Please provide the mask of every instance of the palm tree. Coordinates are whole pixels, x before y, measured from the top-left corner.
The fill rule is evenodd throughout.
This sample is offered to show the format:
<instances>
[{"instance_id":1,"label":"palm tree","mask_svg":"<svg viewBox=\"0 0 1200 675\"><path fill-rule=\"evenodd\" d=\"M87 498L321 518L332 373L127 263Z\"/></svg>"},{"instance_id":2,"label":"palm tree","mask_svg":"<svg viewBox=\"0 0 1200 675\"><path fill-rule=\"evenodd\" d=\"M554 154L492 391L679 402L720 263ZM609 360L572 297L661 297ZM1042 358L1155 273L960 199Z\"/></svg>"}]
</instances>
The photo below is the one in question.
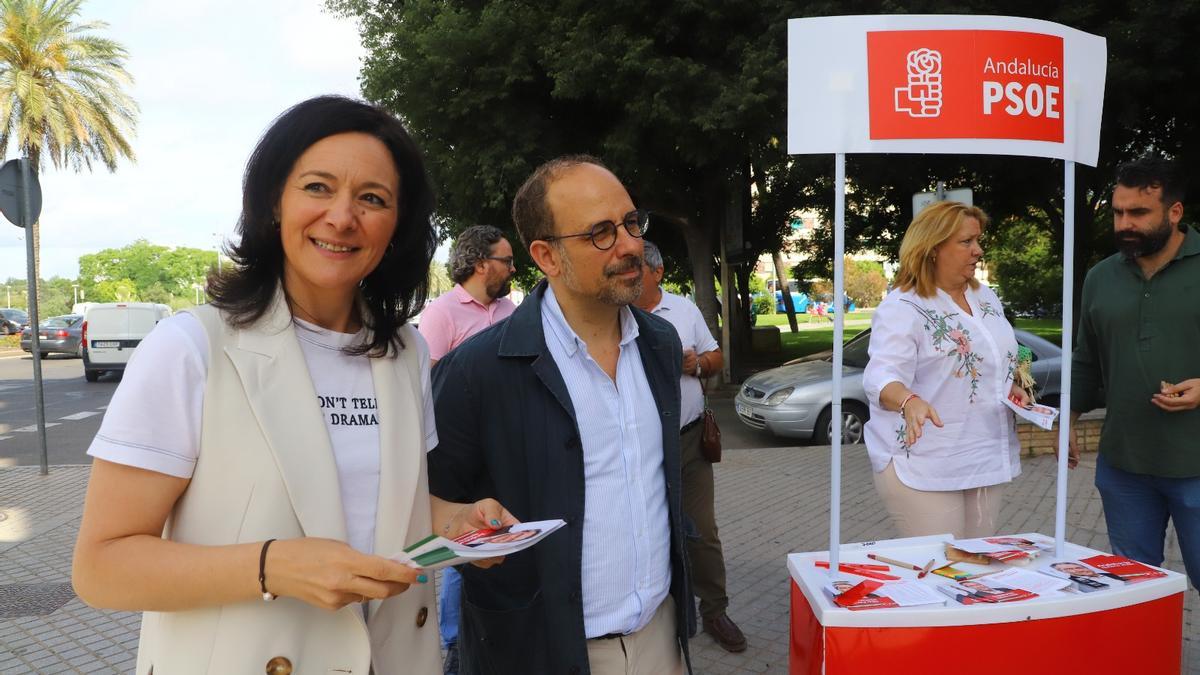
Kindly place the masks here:
<instances>
[{"instance_id":1,"label":"palm tree","mask_svg":"<svg viewBox=\"0 0 1200 675\"><path fill-rule=\"evenodd\" d=\"M108 26L98 21L81 23L76 20L83 0L0 0L0 151L7 153L10 140L29 161L35 174L47 158L56 168L69 167L76 171L91 170L93 162L100 162L112 173L121 157L135 159L129 140L135 132L137 105L124 89L133 82L124 65L128 54L121 44L95 34ZM40 242L39 223L32 224L35 280L40 271Z\"/></svg>"}]
</instances>

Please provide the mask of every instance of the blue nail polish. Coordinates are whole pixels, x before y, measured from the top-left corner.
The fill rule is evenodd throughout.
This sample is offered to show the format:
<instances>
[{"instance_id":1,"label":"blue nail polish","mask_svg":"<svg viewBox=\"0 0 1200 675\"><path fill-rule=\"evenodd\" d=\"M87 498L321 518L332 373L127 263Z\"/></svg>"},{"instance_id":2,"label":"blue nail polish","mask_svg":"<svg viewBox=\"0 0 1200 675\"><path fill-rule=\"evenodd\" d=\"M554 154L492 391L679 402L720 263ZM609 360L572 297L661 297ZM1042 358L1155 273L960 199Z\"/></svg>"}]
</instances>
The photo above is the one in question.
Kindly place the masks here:
<instances>
[{"instance_id":1,"label":"blue nail polish","mask_svg":"<svg viewBox=\"0 0 1200 675\"><path fill-rule=\"evenodd\" d=\"M428 578L425 574L421 574L417 576L417 581L422 584L424 584L428 582Z\"/></svg>"},{"instance_id":2,"label":"blue nail polish","mask_svg":"<svg viewBox=\"0 0 1200 675\"><path fill-rule=\"evenodd\" d=\"M500 522L500 521L496 519L493 519L489 522L495 527L499 527L501 523Z\"/></svg>"}]
</instances>

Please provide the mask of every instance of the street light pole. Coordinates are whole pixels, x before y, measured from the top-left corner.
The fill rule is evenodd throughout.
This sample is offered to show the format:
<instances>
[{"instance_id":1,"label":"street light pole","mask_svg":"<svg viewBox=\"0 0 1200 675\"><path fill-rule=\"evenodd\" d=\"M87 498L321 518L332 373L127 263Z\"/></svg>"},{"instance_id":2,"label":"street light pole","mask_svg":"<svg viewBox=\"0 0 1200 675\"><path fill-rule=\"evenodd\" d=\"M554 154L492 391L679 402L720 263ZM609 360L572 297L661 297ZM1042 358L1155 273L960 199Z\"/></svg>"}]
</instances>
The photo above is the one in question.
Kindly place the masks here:
<instances>
[{"instance_id":1,"label":"street light pole","mask_svg":"<svg viewBox=\"0 0 1200 675\"><path fill-rule=\"evenodd\" d=\"M219 232L215 232L211 235L218 238L217 253L217 269L218 275L222 272L222 252L224 241L224 234Z\"/></svg>"},{"instance_id":2,"label":"street light pole","mask_svg":"<svg viewBox=\"0 0 1200 675\"><path fill-rule=\"evenodd\" d=\"M78 303L78 294L79 284L72 284L74 298L73 301L73 305Z\"/></svg>"}]
</instances>

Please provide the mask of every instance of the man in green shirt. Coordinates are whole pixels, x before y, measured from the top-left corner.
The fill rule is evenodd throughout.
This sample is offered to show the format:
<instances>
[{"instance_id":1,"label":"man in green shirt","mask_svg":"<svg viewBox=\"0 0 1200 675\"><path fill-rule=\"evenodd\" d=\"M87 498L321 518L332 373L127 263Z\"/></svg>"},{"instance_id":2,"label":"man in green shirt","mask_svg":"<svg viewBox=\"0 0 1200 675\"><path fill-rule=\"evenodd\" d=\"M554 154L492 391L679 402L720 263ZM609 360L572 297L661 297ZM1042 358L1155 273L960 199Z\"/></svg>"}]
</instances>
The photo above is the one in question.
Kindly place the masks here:
<instances>
[{"instance_id":1,"label":"man in green shirt","mask_svg":"<svg viewBox=\"0 0 1200 675\"><path fill-rule=\"evenodd\" d=\"M1173 163L1151 155L1119 167L1112 200L1117 253L1090 269L1084 284L1072 370L1070 467L1079 461L1074 426L1080 413L1102 406L1107 409L1100 442L1095 481L1103 503L1110 542L1114 553L1152 565L1162 565L1167 519L1174 521L1187 572L1194 586L1200 587L1200 248L1200 233L1183 224L1183 184Z\"/></svg>"}]
</instances>

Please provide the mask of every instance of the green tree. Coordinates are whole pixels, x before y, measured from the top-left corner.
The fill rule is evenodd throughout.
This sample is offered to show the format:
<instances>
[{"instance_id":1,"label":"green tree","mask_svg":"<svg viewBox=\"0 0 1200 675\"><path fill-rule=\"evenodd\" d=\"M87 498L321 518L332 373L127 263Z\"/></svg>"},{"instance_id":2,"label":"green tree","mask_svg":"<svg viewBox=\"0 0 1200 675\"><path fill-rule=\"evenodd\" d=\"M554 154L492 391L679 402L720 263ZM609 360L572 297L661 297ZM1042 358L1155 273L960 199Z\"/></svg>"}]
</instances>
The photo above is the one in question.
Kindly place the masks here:
<instances>
[{"instance_id":1,"label":"green tree","mask_svg":"<svg viewBox=\"0 0 1200 675\"><path fill-rule=\"evenodd\" d=\"M194 284L202 282L216 263L215 251L183 247L169 248L140 239L129 245L118 249L108 249L79 257L80 282L89 300L102 301L117 301L136 300L169 304L175 307L186 300L186 306L194 303Z\"/></svg>"},{"instance_id":2,"label":"green tree","mask_svg":"<svg viewBox=\"0 0 1200 675\"><path fill-rule=\"evenodd\" d=\"M10 142L29 160L36 175L47 158L56 168L90 169L95 161L115 172L119 158L135 159L130 143L136 124L137 105L124 89L133 81L124 68L127 52L120 44L97 34L108 26L101 21L81 23L78 19L83 0L0 0L0 151L7 152ZM32 224L35 279L40 271L40 223Z\"/></svg>"},{"instance_id":3,"label":"green tree","mask_svg":"<svg viewBox=\"0 0 1200 675\"><path fill-rule=\"evenodd\" d=\"M1042 227L1027 221L1016 221L1009 224L988 241L987 260L989 271L1007 308L1018 314L1060 316L1062 307L1062 281L1063 269L1061 251L1056 250L1053 236Z\"/></svg>"},{"instance_id":4,"label":"green tree","mask_svg":"<svg viewBox=\"0 0 1200 675\"><path fill-rule=\"evenodd\" d=\"M778 139L784 138L786 65L781 58L788 13L781 2L651 3L623 0L601 3L566 0L538 3L420 0L398 3L385 0L328 0L328 6L359 21L366 51L361 78L364 95L404 117L426 153L440 196L439 211L450 234L477 221L508 226L511 199L521 181L542 161L567 152L588 152L600 156L626 183L639 205L656 211L650 235L658 243L666 230L682 240L698 303L714 330L717 311L713 268L718 233L727 221L743 222L751 208L750 182L788 161ZM748 319L748 270L741 273L744 313Z\"/></svg>"}]
</instances>

